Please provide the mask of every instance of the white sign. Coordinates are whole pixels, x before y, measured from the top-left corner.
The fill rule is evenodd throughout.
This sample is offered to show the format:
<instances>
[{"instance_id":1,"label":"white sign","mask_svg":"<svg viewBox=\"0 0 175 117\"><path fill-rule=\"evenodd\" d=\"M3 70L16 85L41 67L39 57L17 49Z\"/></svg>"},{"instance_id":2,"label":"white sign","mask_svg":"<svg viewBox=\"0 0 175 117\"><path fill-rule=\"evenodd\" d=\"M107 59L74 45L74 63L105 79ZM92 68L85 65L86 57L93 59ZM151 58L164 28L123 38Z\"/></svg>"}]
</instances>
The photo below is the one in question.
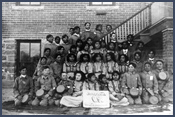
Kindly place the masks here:
<instances>
[{"instance_id":1,"label":"white sign","mask_svg":"<svg viewBox=\"0 0 175 117\"><path fill-rule=\"evenodd\" d=\"M83 90L83 107L88 108L109 108L110 106L109 96L109 92L107 91L99 91L87 90Z\"/></svg>"}]
</instances>

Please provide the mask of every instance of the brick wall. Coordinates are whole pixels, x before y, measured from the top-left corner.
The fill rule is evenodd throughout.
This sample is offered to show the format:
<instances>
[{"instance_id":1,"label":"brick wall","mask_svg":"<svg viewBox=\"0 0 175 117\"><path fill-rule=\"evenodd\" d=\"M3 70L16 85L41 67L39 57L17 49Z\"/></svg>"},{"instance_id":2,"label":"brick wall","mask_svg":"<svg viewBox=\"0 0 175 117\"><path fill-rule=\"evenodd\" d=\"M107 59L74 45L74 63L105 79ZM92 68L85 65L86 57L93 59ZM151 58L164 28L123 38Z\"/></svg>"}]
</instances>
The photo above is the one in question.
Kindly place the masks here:
<instances>
[{"instance_id":1,"label":"brick wall","mask_svg":"<svg viewBox=\"0 0 175 117\"><path fill-rule=\"evenodd\" d=\"M167 66L169 71L173 72L173 29L165 29L163 32L162 30L163 34L163 57L167 62L168 63Z\"/></svg>"},{"instance_id":2,"label":"brick wall","mask_svg":"<svg viewBox=\"0 0 175 117\"><path fill-rule=\"evenodd\" d=\"M86 21L92 22L92 29L94 29L96 24L103 24L104 27L107 24L112 24L113 28L128 18L141 9L144 8L147 3L141 2L121 2L118 4L119 8L117 9L112 9L106 10L108 14L104 15L96 15L96 10L87 9L90 3L86 2L65 2L67 3L59 2L41 2L41 9L20 9L16 8L16 2L3 2L2 5L2 67L4 71L9 79L13 79L14 75L15 68L16 50L16 39L45 39L46 35L50 33L54 35L54 36L59 35L61 36L63 33L67 33L69 28L78 25L83 29L83 26Z\"/></svg>"}]
</instances>

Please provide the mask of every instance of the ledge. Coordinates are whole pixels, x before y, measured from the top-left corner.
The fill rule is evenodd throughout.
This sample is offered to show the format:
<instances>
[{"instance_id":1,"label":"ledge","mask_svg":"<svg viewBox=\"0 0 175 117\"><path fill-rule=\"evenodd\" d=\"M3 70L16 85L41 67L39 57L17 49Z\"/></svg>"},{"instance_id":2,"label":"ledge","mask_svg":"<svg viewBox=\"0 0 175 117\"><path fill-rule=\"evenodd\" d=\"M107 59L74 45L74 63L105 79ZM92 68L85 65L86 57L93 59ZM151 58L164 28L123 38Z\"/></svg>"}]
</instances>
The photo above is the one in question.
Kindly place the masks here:
<instances>
[{"instance_id":1,"label":"ledge","mask_svg":"<svg viewBox=\"0 0 175 117\"><path fill-rule=\"evenodd\" d=\"M108 10L112 10L119 9L119 5L117 6L86 6L86 10L92 11L91 10L99 11L103 10L101 11Z\"/></svg>"},{"instance_id":2,"label":"ledge","mask_svg":"<svg viewBox=\"0 0 175 117\"><path fill-rule=\"evenodd\" d=\"M43 10L44 8L44 6L15 6L17 5L11 7L13 8L11 9L16 10Z\"/></svg>"},{"instance_id":3,"label":"ledge","mask_svg":"<svg viewBox=\"0 0 175 117\"><path fill-rule=\"evenodd\" d=\"M158 25L164 21L164 22L168 20L173 20L173 17L165 17L161 19L160 20L153 24L151 24L153 25L148 28L150 29L156 26L157 25Z\"/></svg>"},{"instance_id":4,"label":"ledge","mask_svg":"<svg viewBox=\"0 0 175 117\"><path fill-rule=\"evenodd\" d=\"M164 30L161 32L169 31L173 31L173 28L168 28Z\"/></svg>"}]
</instances>

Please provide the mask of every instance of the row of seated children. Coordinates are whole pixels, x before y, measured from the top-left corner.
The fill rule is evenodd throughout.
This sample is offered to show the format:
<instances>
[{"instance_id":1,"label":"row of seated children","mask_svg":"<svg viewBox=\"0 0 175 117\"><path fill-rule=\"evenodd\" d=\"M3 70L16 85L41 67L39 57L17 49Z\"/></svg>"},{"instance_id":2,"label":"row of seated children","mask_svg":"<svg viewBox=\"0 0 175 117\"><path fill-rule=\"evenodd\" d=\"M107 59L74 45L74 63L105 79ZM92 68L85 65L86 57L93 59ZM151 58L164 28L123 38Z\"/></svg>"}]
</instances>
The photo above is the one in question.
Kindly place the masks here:
<instances>
[{"instance_id":1,"label":"row of seated children","mask_svg":"<svg viewBox=\"0 0 175 117\"><path fill-rule=\"evenodd\" d=\"M81 71L76 71L74 74L74 78L70 79L65 72L62 72L61 78L59 82L56 82L53 76L51 75L49 66L43 66L41 75L37 79L33 81L33 79L26 75L26 67L22 67L20 71L21 75L15 79L14 91L15 97L15 105L17 106L23 104L21 103L28 103L34 106L39 105L43 106L52 105L58 105L70 107L78 107L82 105L83 99L82 94L84 90L94 90L98 91L101 90L105 90L109 91L110 97L110 101L111 105L121 105L125 106L131 104L140 104L145 103L145 104L149 103L156 104L159 102L169 102L168 94L168 90L166 86L170 80L168 72L164 71L163 67L164 63L162 60L156 60L156 67L155 71L151 70L151 62L145 62L143 66L144 70L139 75L135 70L138 66L132 62L128 64L128 71L122 75L117 71L113 71L111 79L107 79L105 74L99 74L98 78L94 73L85 74ZM159 75L160 71L166 73L166 78L162 79L163 78ZM28 94L29 96L28 101L24 102L24 95ZM38 96L37 91L39 90L43 90L43 94ZM60 92L61 88L59 86L64 85L64 91ZM131 93L131 89L137 89L133 91L138 93Z\"/></svg>"},{"instance_id":2,"label":"row of seated children","mask_svg":"<svg viewBox=\"0 0 175 117\"><path fill-rule=\"evenodd\" d=\"M97 78L99 74L106 74L106 77L110 79L111 78L111 74L115 71L117 71L121 74L123 74L128 71L128 63L131 62L135 63L137 65L136 72L138 73L142 72L143 66L143 61L141 61L142 56L140 52L135 52L134 54L133 61L129 61L127 56L124 54L119 55L119 60L117 61L116 62L114 53L110 52L106 52L105 56L99 53L96 53L92 56L86 53L81 54L79 60L77 60L77 58L75 54L71 53L66 56L66 58L60 53L56 55L54 60L51 63L50 60L48 57L41 57L41 58L37 66L34 74L34 78L40 77L42 69L43 66L47 65L50 67L51 71L51 73L54 77L56 81L59 81L61 76L62 71L63 72L67 73L68 77L73 77L75 71L81 71L87 75L89 73L95 73L95 74ZM151 65L153 68L156 60L155 58L152 62L148 58L147 61L151 62ZM154 56L154 51L151 50L148 55L149 58L153 56ZM50 49L48 49L49 50L48 52L46 51L47 54L51 53L50 52Z\"/></svg>"}]
</instances>

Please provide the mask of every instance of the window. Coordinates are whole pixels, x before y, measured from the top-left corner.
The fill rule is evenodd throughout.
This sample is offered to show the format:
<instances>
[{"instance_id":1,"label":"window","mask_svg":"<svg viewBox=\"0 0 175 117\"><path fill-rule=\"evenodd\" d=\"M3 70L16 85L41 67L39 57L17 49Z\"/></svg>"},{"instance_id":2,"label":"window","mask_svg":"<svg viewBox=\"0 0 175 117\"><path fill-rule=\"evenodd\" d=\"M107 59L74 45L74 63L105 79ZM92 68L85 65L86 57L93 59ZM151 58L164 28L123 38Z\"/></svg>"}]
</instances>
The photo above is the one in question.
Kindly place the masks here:
<instances>
[{"instance_id":1,"label":"window","mask_svg":"<svg viewBox=\"0 0 175 117\"><path fill-rule=\"evenodd\" d=\"M114 6L115 4L115 2L90 2L90 4L88 5L93 6Z\"/></svg>"},{"instance_id":2,"label":"window","mask_svg":"<svg viewBox=\"0 0 175 117\"><path fill-rule=\"evenodd\" d=\"M14 10L43 10L44 9L44 5L41 5L41 2L16 2L16 5L13 5L12 8Z\"/></svg>"},{"instance_id":3,"label":"window","mask_svg":"<svg viewBox=\"0 0 175 117\"><path fill-rule=\"evenodd\" d=\"M17 2L17 6L40 6L41 4L41 2Z\"/></svg>"}]
</instances>

